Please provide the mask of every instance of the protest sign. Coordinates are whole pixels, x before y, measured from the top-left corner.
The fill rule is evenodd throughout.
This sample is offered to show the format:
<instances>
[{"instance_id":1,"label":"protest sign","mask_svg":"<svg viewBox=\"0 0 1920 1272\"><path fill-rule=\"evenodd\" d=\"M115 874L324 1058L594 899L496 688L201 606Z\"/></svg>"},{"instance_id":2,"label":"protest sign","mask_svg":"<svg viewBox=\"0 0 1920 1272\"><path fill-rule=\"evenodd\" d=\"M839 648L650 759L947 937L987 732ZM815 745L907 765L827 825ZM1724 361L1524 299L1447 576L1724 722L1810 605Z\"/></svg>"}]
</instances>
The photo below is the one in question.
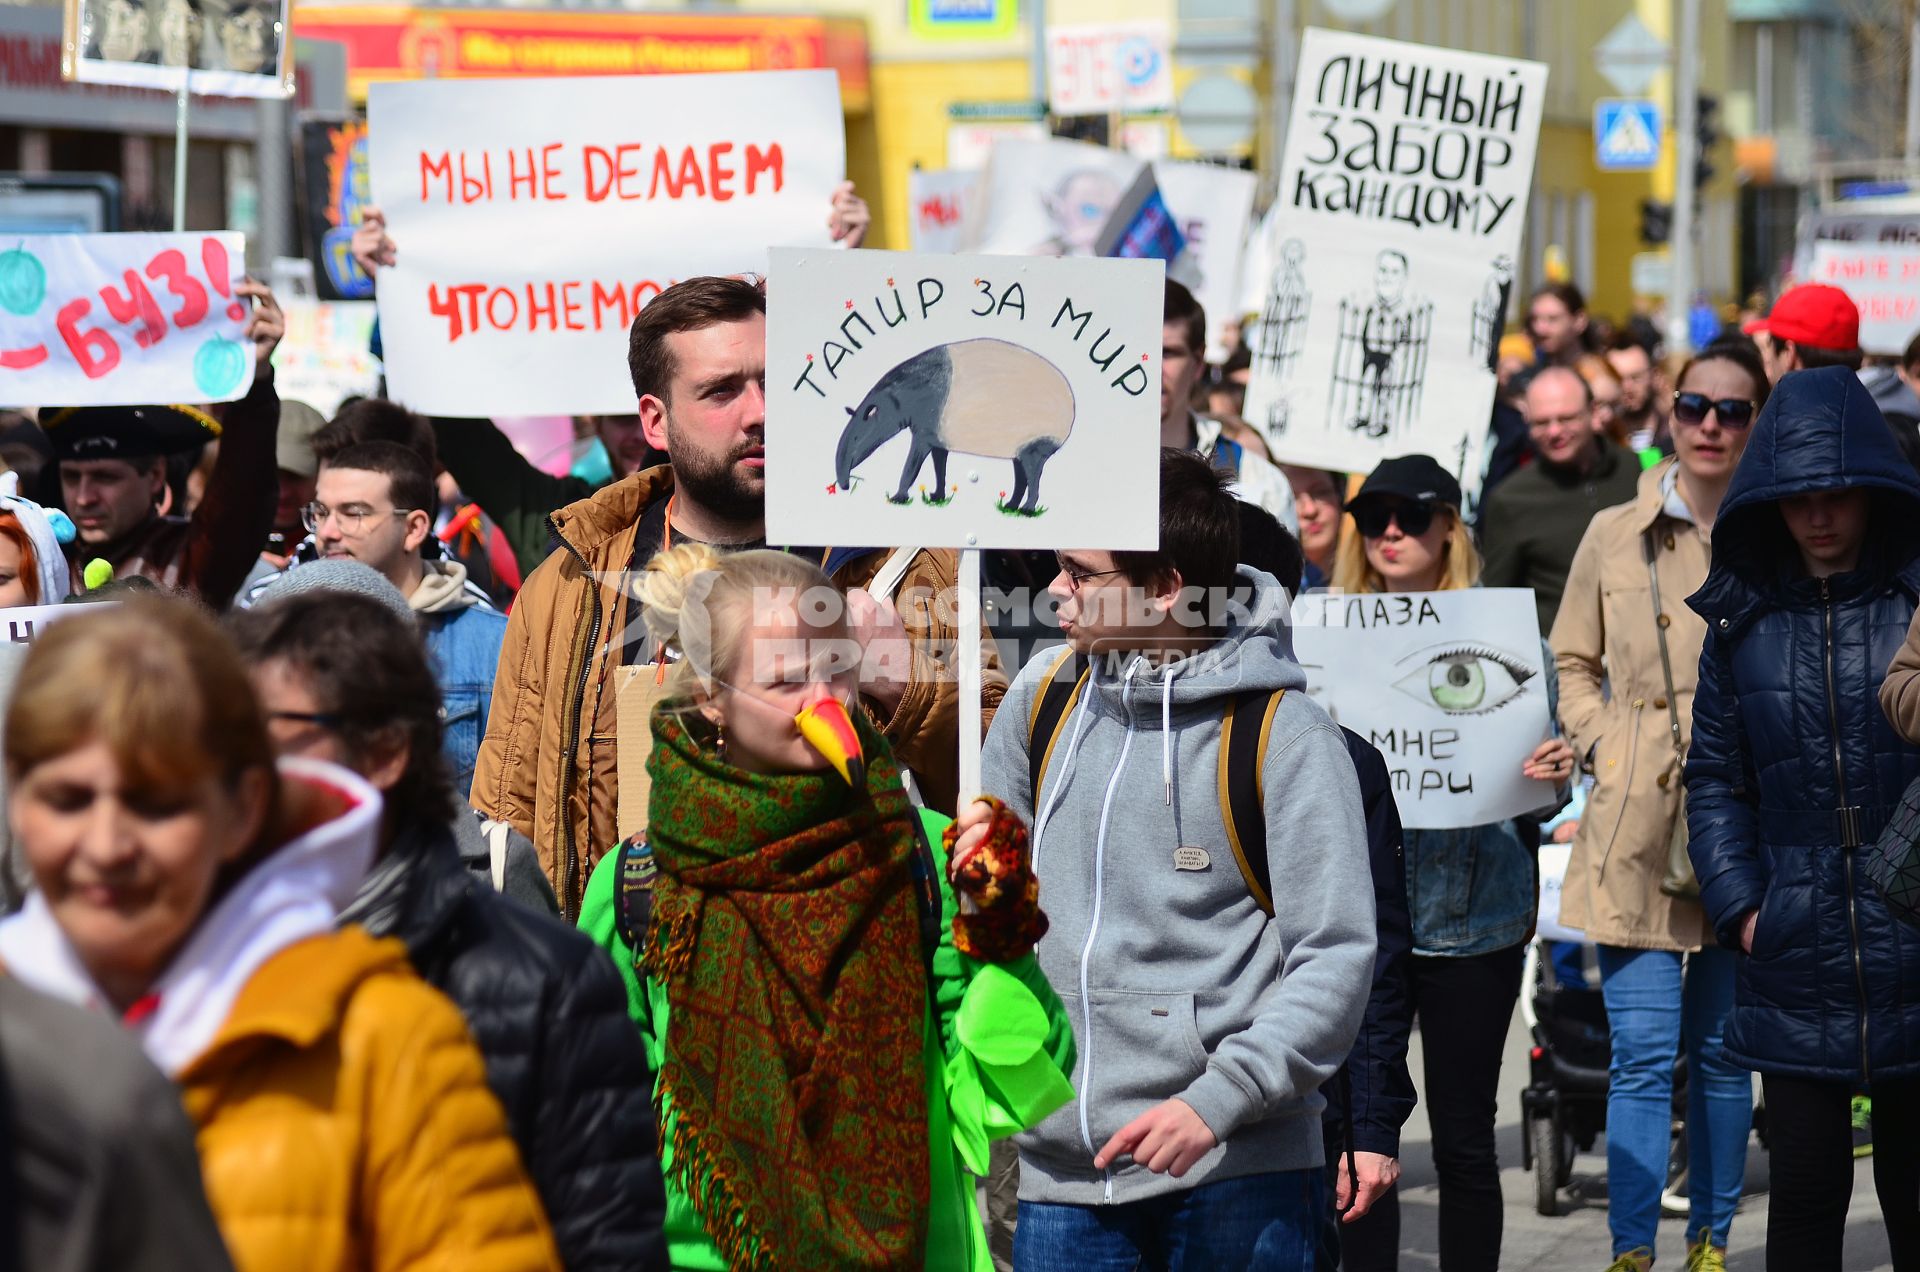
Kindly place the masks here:
<instances>
[{"instance_id":1,"label":"protest sign","mask_svg":"<svg viewBox=\"0 0 1920 1272\"><path fill-rule=\"evenodd\" d=\"M1046 31L1049 103L1054 114L1062 116L1120 113L1170 109L1174 106L1170 27L1165 21L1146 21L1049 26Z\"/></svg>"},{"instance_id":2,"label":"protest sign","mask_svg":"<svg viewBox=\"0 0 1920 1272\"><path fill-rule=\"evenodd\" d=\"M1920 328L1920 246L1904 244L1856 243L1822 241L1815 243L1809 281L1831 285L1844 291L1859 309L1859 348L1870 354L1901 355Z\"/></svg>"},{"instance_id":3,"label":"protest sign","mask_svg":"<svg viewBox=\"0 0 1920 1272\"><path fill-rule=\"evenodd\" d=\"M1116 207L1144 167L1144 161L1105 147L1067 140L1023 141L1002 141L993 147L977 195L969 208L964 241L967 251L994 254L1054 256L1093 256L1100 235Z\"/></svg>"},{"instance_id":4,"label":"protest sign","mask_svg":"<svg viewBox=\"0 0 1920 1272\"><path fill-rule=\"evenodd\" d=\"M767 529L770 542L1002 548L1151 548L1157 544L1159 398L1163 265L1153 260L1048 261L876 252L839 253L775 249L772 255L767 370Z\"/></svg>"},{"instance_id":5,"label":"protest sign","mask_svg":"<svg viewBox=\"0 0 1920 1272\"><path fill-rule=\"evenodd\" d=\"M1304 37L1276 208L1272 266L1250 346L1254 357L1245 417L1264 432L1276 460L1363 473L1387 456L1426 452L1455 474L1470 495L1479 485L1478 457L1497 386L1493 366L1521 247L1547 75L1541 64L1312 29Z\"/></svg>"},{"instance_id":6,"label":"protest sign","mask_svg":"<svg viewBox=\"0 0 1920 1272\"><path fill-rule=\"evenodd\" d=\"M832 71L375 84L368 100L372 189L400 249L397 264L379 275L378 298L390 394L418 411L455 416L624 413L635 409L625 355L628 328L638 308L681 277L765 270L767 244L827 245L830 199L845 170L841 107Z\"/></svg>"},{"instance_id":7,"label":"protest sign","mask_svg":"<svg viewBox=\"0 0 1920 1272\"><path fill-rule=\"evenodd\" d=\"M1296 657L1308 674L1307 692L1340 723L1372 742L1386 759L1403 825L1410 829L1468 828L1526 813L1554 802L1552 785L1522 777L1522 764L1550 731L1544 651L1531 589L1479 588L1431 593L1381 594L1308 593L1294 601L1292 635Z\"/></svg>"},{"instance_id":8,"label":"protest sign","mask_svg":"<svg viewBox=\"0 0 1920 1272\"><path fill-rule=\"evenodd\" d=\"M252 381L255 360L243 336L250 309L233 291L244 278L243 239L237 233L129 234L20 235L0 243L0 400L62 406L225 401L241 397Z\"/></svg>"},{"instance_id":9,"label":"protest sign","mask_svg":"<svg viewBox=\"0 0 1920 1272\"><path fill-rule=\"evenodd\" d=\"M363 119L342 120L303 120L299 129L300 161L298 168L308 257L315 266L315 289L321 300L371 300L374 294L373 282L351 257L351 240L368 198L367 126Z\"/></svg>"},{"instance_id":10,"label":"protest sign","mask_svg":"<svg viewBox=\"0 0 1920 1272\"><path fill-rule=\"evenodd\" d=\"M289 97L293 93L294 61L289 50L287 0L69 0L62 64L63 78L82 82L176 91L185 83L195 93L254 98Z\"/></svg>"},{"instance_id":11,"label":"protest sign","mask_svg":"<svg viewBox=\"0 0 1920 1272\"><path fill-rule=\"evenodd\" d=\"M382 365L369 349L376 308L373 302L318 302L290 299L283 302L287 330L273 357L277 393L283 401L303 401L330 418L346 398L375 396L378 391Z\"/></svg>"},{"instance_id":12,"label":"protest sign","mask_svg":"<svg viewBox=\"0 0 1920 1272\"><path fill-rule=\"evenodd\" d=\"M53 604L48 605L23 606L0 609L0 633L8 643L29 644L52 623L75 615L92 611L77 605ZM112 602L97 602L94 604L112 604Z\"/></svg>"},{"instance_id":13,"label":"protest sign","mask_svg":"<svg viewBox=\"0 0 1920 1272\"><path fill-rule=\"evenodd\" d=\"M981 175L976 171L951 169L940 171L915 169L909 175L910 246L915 252L952 252L960 250L967 207Z\"/></svg>"},{"instance_id":14,"label":"protest sign","mask_svg":"<svg viewBox=\"0 0 1920 1272\"><path fill-rule=\"evenodd\" d=\"M1095 244L1094 255L1134 258L1149 257L1171 262L1180 256L1186 245L1183 233L1159 188L1151 165L1144 165L1114 207Z\"/></svg>"},{"instance_id":15,"label":"protest sign","mask_svg":"<svg viewBox=\"0 0 1920 1272\"><path fill-rule=\"evenodd\" d=\"M1243 314L1238 304L1240 269L1258 177L1253 172L1216 165L1190 162L1158 161L1151 165L1162 196L1172 213L1185 240L1185 250L1169 268L1169 276L1191 288L1207 315L1207 359L1221 361L1226 355L1222 334L1225 324Z\"/></svg>"}]
</instances>

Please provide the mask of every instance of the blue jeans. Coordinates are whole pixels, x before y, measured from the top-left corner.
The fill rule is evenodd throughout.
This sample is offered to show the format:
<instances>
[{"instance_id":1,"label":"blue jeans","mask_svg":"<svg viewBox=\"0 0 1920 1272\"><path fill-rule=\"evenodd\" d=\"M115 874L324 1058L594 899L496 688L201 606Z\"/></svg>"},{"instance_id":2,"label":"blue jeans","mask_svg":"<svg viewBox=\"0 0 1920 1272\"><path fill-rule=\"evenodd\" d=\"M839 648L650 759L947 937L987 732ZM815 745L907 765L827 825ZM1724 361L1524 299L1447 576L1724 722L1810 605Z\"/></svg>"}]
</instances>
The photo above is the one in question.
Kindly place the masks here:
<instances>
[{"instance_id":1,"label":"blue jeans","mask_svg":"<svg viewBox=\"0 0 1920 1272\"><path fill-rule=\"evenodd\" d=\"M1068 1267L1080 1272L1134 1272L1135 1268L1164 1272L1206 1272L1211 1269L1245 1269L1249 1272L1313 1272L1321 1220L1330 1203L1324 1169L1245 1175L1135 1202L1100 1207L1021 1201L1014 1241L1015 1272L1047 1272Z\"/></svg>"},{"instance_id":2,"label":"blue jeans","mask_svg":"<svg viewBox=\"0 0 1920 1272\"><path fill-rule=\"evenodd\" d=\"M1612 1045L1607 1123L1609 1219L1614 1257L1641 1247L1654 1248L1670 1145L1673 1071L1683 1033L1688 1059L1689 1243L1706 1227L1714 1245L1725 1246L1742 1185L1752 1114L1751 1074L1726 1062L1721 1044L1734 993L1735 955L1715 946L1686 957L1684 977L1679 953L1600 946L1598 952Z\"/></svg>"}]
</instances>

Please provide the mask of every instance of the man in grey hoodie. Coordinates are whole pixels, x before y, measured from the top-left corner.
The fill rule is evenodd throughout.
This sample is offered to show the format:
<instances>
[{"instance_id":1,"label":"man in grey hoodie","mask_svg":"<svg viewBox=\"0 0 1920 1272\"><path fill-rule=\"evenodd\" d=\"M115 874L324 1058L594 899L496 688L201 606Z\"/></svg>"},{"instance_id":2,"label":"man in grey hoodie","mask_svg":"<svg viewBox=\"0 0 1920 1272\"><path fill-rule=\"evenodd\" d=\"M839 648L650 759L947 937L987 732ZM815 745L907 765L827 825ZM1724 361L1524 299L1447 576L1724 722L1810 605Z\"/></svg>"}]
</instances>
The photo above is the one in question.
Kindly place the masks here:
<instances>
[{"instance_id":1,"label":"man in grey hoodie","mask_svg":"<svg viewBox=\"0 0 1920 1272\"><path fill-rule=\"evenodd\" d=\"M1234 499L1204 459L1170 449L1161 454L1161 548L1156 552L1063 551L1052 588L1069 645L1091 665L1054 737L1028 737L1047 676L1078 676L1077 660L1044 651L1022 671L987 736L982 784L1027 817L1050 930L1037 955L1072 1017L1080 1052L1076 1101L1018 1139L1021 1161L1016 1268L1309 1267L1327 1201L1318 1089L1347 1057L1366 1005L1376 951L1372 888L1360 792L1341 732L1304 694L1305 676L1292 656L1284 593L1270 575L1236 567L1239 525ZM1271 901L1237 857L1218 774L1227 705L1250 691L1281 691L1258 755Z\"/></svg>"}]
</instances>

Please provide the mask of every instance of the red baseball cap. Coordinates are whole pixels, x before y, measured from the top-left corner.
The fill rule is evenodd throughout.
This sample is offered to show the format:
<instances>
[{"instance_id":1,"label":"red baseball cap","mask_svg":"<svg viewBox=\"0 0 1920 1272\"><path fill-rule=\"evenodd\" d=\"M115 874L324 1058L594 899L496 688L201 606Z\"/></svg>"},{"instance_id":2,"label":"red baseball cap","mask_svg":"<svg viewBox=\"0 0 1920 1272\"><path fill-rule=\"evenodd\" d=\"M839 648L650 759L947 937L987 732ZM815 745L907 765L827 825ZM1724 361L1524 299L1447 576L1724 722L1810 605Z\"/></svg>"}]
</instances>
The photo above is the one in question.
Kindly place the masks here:
<instances>
[{"instance_id":1,"label":"red baseball cap","mask_svg":"<svg viewBox=\"0 0 1920 1272\"><path fill-rule=\"evenodd\" d=\"M1749 335L1764 332L1797 345L1838 352L1850 351L1859 347L1859 314L1857 306L1845 292L1833 286L1821 284L1806 284L1790 288L1778 298L1768 316L1748 323L1742 329Z\"/></svg>"}]
</instances>

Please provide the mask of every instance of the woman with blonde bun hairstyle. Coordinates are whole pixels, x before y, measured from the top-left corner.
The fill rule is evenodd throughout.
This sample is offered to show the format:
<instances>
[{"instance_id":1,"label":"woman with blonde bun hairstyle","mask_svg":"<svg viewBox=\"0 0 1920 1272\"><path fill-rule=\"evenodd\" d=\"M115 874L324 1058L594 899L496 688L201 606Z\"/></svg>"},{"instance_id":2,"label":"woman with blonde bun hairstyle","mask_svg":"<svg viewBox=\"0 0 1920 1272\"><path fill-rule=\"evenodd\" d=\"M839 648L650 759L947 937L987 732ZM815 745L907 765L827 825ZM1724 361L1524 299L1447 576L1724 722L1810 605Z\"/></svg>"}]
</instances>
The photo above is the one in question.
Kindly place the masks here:
<instances>
[{"instance_id":1,"label":"woman with blonde bun hairstyle","mask_svg":"<svg viewBox=\"0 0 1920 1272\"><path fill-rule=\"evenodd\" d=\"M956 823L910 804L889 748L855 704L859 653L828 577L804 558L771 551L719 552L689 543L653 557L637 584L646 623L668 660L652 721L648 829L599 862L586 890L580 926L615 955L655 1073L668 1197L666 1236L674 1268L989 1269L971 1178L987 1171L987 1142L1032 1125L1069 1099L1074 1048L1069 1021L1031 953L1045 926L1019 820L992 799L973 803Z\"/></svg>"}]
</instances>

